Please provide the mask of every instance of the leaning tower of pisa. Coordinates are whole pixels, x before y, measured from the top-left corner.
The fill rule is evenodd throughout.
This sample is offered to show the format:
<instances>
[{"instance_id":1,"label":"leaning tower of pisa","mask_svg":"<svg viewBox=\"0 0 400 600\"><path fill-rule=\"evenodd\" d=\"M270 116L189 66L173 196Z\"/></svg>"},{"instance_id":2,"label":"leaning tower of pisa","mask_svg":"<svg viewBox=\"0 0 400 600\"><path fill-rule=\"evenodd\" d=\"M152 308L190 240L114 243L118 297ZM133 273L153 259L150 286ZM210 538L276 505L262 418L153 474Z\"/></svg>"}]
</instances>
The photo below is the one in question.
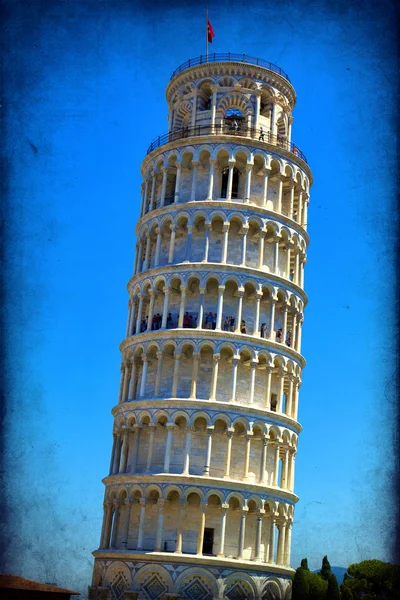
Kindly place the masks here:
<instances>
[{"instance_id":1,"label":"leaning tower of pisa","mask_svg":"<svg viewBox=\"0 0 400 600\"><path fill-rule=\"evenodd\" d=\"M287 74L275 65L247 55L217 54L190 60L175 70L166 88L170 130L151 143L141 169L143 179L134 271L128 283L129 307L125 340L121 344L121 378L118 402L111 411L114 419L112 453L109 473L105 478L104 518L89 597L117 599L257 600L290 598L293 570L290 565L291 533L297 496L294 491L295 458L299 431L298 403L304 359L301 352L303 312L307 299L302 287L307 244L307 212L311 175L305 156L291 140L292 111L297 97Z\"/></svg>"}]
</instances>

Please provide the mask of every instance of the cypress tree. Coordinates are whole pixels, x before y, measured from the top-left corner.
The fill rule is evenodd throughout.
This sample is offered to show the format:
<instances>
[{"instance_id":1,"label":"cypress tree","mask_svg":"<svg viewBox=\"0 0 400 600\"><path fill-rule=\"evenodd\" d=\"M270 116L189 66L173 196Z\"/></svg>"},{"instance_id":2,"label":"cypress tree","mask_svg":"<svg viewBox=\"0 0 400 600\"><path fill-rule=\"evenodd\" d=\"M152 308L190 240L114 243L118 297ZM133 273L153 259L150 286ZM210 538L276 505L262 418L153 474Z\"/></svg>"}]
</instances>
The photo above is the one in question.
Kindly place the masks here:
<instances>
[{"instance_id":1,"label":"cypress tree","mask_svg":"<svg viewBox=\"0 0 400 600\"><path fill-rule=\"evenodd\" d=\"M330 577L332 574L331 567L327 557L328 556L324 556L322 562L322 567L320 573L319 573L324 580L328 581Z\"/></svg>"},{"instance_id":2,"label":"cypress tree","mask_svg":"<svg viewBox=\"0 0 400 600\"><path fill-rule=\"evenodd\" d=\"M340 596L339 589L336 577L336 576L332 573L328 580L328 585L326 597L326 600L340 600Z\"/></svg>"},{"instance_id":3,"label":"cypress tree","mask_svg":"<svg viewBox=\"0 0 400 600\"><path fill-rule=\"evenodd\" d=\"M309 587L307 579L307 573L305 569L300 566L296 571L293 581L292 588L292 600L308 600L309 591Z\"/></svg>"},{"instance_id":4,"label":"cypress tree","mask_svg":"<svg viewBox=\"0 0 400 600\"><path fill-rule=\"evenodd\" d=\"M301 568L306 569L304 570L309 571L308 562L307 558L303 558L301 561Z\"/></svg>"}]
</instances>

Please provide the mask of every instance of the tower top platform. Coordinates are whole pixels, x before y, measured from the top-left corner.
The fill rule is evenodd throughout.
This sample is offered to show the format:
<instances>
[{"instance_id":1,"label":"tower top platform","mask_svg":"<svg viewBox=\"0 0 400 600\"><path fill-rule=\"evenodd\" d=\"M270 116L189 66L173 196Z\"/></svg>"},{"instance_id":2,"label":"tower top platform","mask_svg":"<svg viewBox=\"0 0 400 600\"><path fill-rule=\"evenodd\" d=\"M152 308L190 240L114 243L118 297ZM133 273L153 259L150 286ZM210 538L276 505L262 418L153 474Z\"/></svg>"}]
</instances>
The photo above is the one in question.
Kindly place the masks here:
<instances>
[{"instance_id":1,"label":"tower top platform","mask_svg":"<svg viewBox=\"0 0 400 600\"><path fill-rule=\"evenodd\" d=\"M290 79L287 73L286 73L278 66L273 63L266 61L266 60L244 54L226 53L213 53L206 56L205 54L195 58L189 59L174 70L171 76L171 80L183 71L192 67L209 63L224 62L229 62L249 64L262 67L280 75L290 83Z\"/></svg>"}]
</instances>

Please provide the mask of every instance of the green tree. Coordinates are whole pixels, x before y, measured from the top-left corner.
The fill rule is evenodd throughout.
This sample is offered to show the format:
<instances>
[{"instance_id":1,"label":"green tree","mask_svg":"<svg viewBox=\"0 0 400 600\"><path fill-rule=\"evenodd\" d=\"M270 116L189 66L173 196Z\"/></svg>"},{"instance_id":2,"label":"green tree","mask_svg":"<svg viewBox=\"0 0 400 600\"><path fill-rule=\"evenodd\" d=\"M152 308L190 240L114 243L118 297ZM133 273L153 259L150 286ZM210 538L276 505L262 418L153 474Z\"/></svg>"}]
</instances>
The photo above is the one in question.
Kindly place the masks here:
<instances>
[{"instance_id":1,"label":"green tree","mask_svg":"<svg viewBox=\"0 0 400 600\"><path fill-rule=\"evenodd\" d=\"M309 594L309 583L307 577L309 571L302 567L299 567L296 571L293 581L292 588L292 600L308 600Z\"/></svg>"},{"instance_id":2,"label":"green tree","mask_svg":"<svg viewBox=\"0 0 400 600\"><path fill-rule=\"evenodd\" d=\"M322 565L321 570L319 573L322 578L326 581L328 581L332 574L331 567L329 562L327 556L324 556L322 560Z\"/></svg>"},{"instance_id":3,"label":"green tree","mask_svg":"<svg viewBox=\"0 0 400 600\"><path fill-rule=\"evenodd\" d=\"M350 590L354 600L360 600L358 599L368 600L372 599L377 600L381 599L390 600L396 600L400 599L400 566L373 559L350 565L347 570L349 577L345 577L340 589L343 598L346 589Z\"/></svg>"},{"instance_id":4,"label":"green tree","mask_svg":"<svg viewBox=\"0 0 400 600\"><path fill-rule=\"evenodd\" d=\"M339 589L336 577L333 573L328 580L328 584L326 596L326 600L340 600L340 596Z\"/></svg>"},{"instance_id":5,"label":"green tree","mask_svg":"<svg viewBox=\"0 0 400 600\"><path fill-rule=\"evenodd\" d=\"M321 577L319 573L308 572L307 574L309 582L309 593L308 600L325 600L328 586L328 582Z\"/></svg>"},{"instance_id":6,"label":"green tree","mask_svg":"<svg viewBox=\"0 0 400 600\"><path fill-rule=\"evenodd\" d=\"M305 569L305 570L309 571L308 562L307 558L303 558L301 561L301 568Z\"/></svg>"},{"instance_id":7,"label":"green tree","mask_svg":"<svg viewBox=\"0 0 400 600\"><path fill-rule=\"evenodd\" d=\"M341 593L340 595L341 599L342 600L354 600L354 597L349 587L345 587Z\"/></svg>"}]
</instances>

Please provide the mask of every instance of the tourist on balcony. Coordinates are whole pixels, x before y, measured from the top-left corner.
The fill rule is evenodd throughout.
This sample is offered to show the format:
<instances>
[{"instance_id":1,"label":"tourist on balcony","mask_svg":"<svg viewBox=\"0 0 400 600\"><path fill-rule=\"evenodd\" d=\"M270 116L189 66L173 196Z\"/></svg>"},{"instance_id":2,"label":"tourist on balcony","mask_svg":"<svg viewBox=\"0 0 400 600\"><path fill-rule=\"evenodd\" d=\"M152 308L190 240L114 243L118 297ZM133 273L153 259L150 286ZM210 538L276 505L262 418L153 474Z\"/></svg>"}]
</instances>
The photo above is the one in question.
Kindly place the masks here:
<instances>
[{"instance_id":1,"label":"tourist on balcony","mask_svg":"<svg viewBox=\"0 0 400 600\"><path fill-rule=\"evenodd\" d=\"M229 322L229 317L225 317L223 327L224 331L229 331L230 321Z\"/></svg>"},{"instance_id":2,"label":"tourist on balcony","mask_svg":"<svg viewBox=\"0 0 400 600\"><path fill-rule=\"evenodd\" d=\"M212 329L212 313L210 312L208 313L207 313L204 320L205 324L205 329Z\"/></svg>"},{"instance_id":3,"label":"tourist on balcony","mask_svg":"<svg viewBox=\"0 0 400 600\"><path fill-rule=\"evenodd\" d=\"M167 328L172 328L172 317L171 313L168 313L167 320Z\"/></svg>"},{"instance_id":4,"label":"tourist on balcony","mask_svg":"<svg viewBox=\"0 0 400 600\"><path fill-rule=\"evenodd\" d=\"M283 333L281 328L276 331L276 341L280 343L282 342L282 339Z\"/></svg>"},{"instance_id":5,"label":"tourist on balcony","mask_svg":"<svg viewBox=\"0 0 400 600\"><path fill-rule=\"evenodd\" d=\"M288 347L292 346L291 345L291 331L289 330L286 336L286 338L285 342Z\"/></svg>"},{"instance_id":6,"label":"tourist on balcony","mask_svg":"<svg viewBox=\"0 0 400 600\"><path fill-rule=\"evenodd\" d=\"M217 315L215 312L214 315L212 317L212 329L214 330L216 329Z\"/></svg>"},{"instance_id":7,"label":"tourist on balcony","mask_svg":"<svg viewBox=\"0 0 400 600\"><path fill-rule=\"evenodd\" d=\"M262 126L260 126L259 135L259 141L265 141L264 138L264 132Z\"/></svg>"},{"instance_id":8,"label":"tourist on balcony","mask_svg":"<svg viewBox=\"0 0 400 600\"><path fill-rule=\"evenodd\" d=\"M293 281L294 279L294 269L290 269L289 278L290 281Z\"/></svg>"},{"instance_id":9,"label":"tourist on balcony","mask_svg":"<svg viewBox=\"0 0 400 600\"><path fill-rule=\"evenodd\" d=\"M183 327L188 329L190 321L189 314L190 313L186 312L183 319Z\"/></svg>"},{"instance_id":10,"label":"tourist on balcony","mask_svg":"<svg viewBox=\"0 0 400 600\"><path fill-rule=\"evenodd\" d=\"M229 318L230 324L230 331L233 332L235 331L235 318L234 316L230 316Z\"/></svg>"},{"instance_id":11,"label":"tourist on balcony","mask_svg":"<svg viewBox=\"0 0 400 600\"><path fill-rule=\"evenodd\" d=\"M244 320L242 320L241 323L241 327L240 329L242 334L246 334L246 324Z\"/></svg>"},{"instance_id":12,"label":"tourist on balcony","mask_svg":"<svg viewBox=\"0 0 400 600\"><path fill-rule=\"evenodd\" d=\"M262 323L261 326L260 334L261 338L266 338L266 332L267 328L266 327L266 323Z\"/></svg>"}]
</instances>

